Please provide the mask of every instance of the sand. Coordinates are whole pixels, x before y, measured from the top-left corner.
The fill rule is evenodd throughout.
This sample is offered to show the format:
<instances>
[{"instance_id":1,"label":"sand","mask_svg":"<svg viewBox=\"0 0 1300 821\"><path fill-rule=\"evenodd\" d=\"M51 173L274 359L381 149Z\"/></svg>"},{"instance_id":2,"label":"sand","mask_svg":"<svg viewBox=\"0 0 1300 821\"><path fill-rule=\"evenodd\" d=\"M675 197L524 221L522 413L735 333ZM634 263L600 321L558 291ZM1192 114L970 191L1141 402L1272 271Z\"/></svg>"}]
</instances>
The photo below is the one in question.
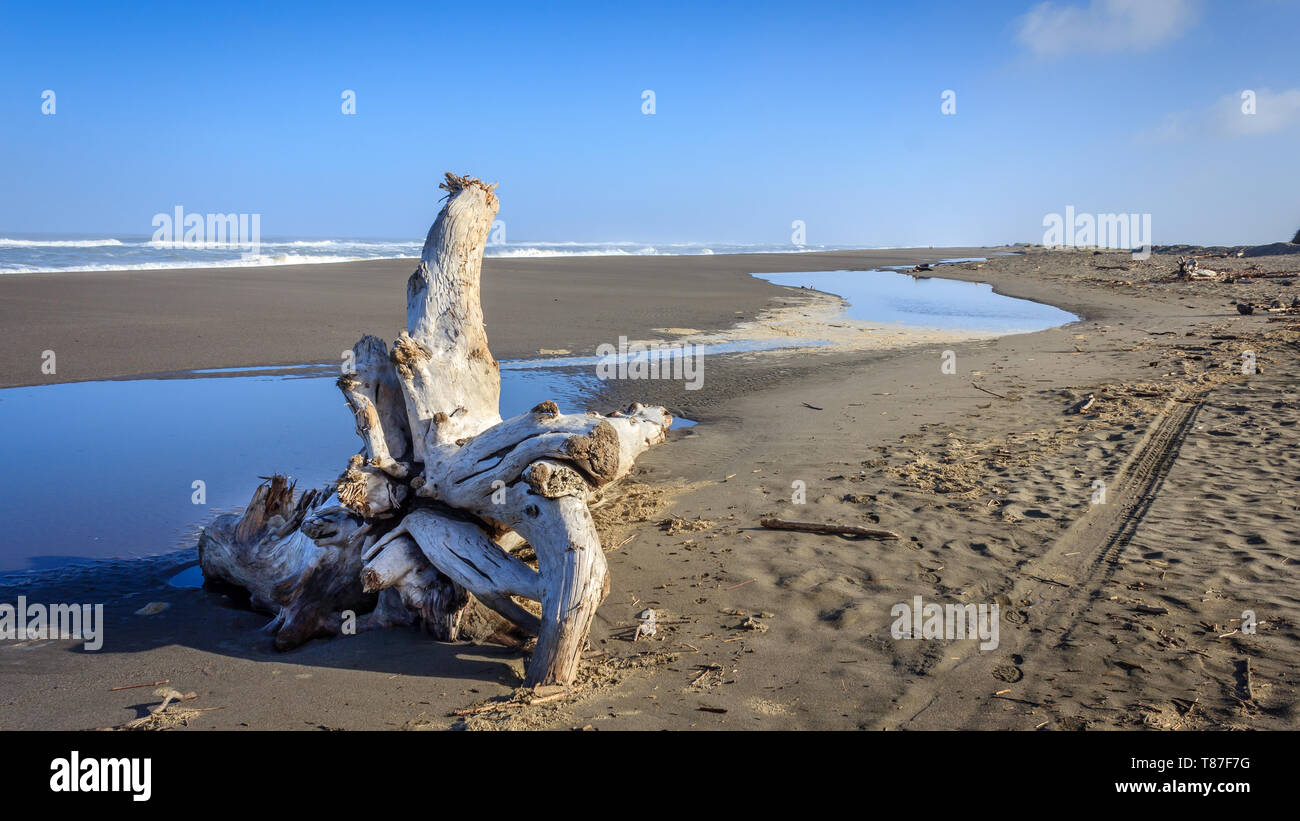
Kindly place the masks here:
<instances>
[{"instance_id":1,"label":"sand","mask_svg":"<svg viewBox=\"0 0 1300 821\"><path fill-rule=\"evenodd\" d=\"M112 378L195 369L336 362L364 332L391 339L405 326L405 284L417 261L387 260L312 265L46 274L0 275L0 323L6 343L0 349L0 387ZM514 260L489 258L484 261L483 304L492 351L499 360L537 356L540 349L588 351L623 334L639 338L664 325L716 331L753 315L784 289L746 275L751 272L863 269L983 254L980 249L954 248L820 253L651 257L575 257ZM42 372L42 353L55 351L56 373Z\"/></svg>"},{"instance_id":2,"label":"sand","mask_svg":"<svg viewBox=\"0 0 1300 821\"><path fill-rule=\"evenodd\" d=\"M1296 496L1300 320L1239 315L1233 303L1291 299L1286 278L1234 283L1167 283L1175 257L1038 251L943 268L941 276L990 282L1003 294L1049 302L1083 317L1078 323L1038 333L966 341L917 337L905 348L839 344L817 349L729 355L709 362L702 391L663 381L610 384L602 408L634 398L663 403L702 422L642 456L625 492L597 515L609 554L612 589L595 622L589 666L572 694L532 704L517 692L525 658L514 649L436 643L399 629L309 644L279 655L257 629L265 620L215 593L163 587L177 561L133 562L0 591L0 599L106 600L110 631L103 651L85 654L72 641L0 646L0 727L72 729L123 725L158 701L150 688L110 692L109 687L162 680L197 695L174 726L201 728L988 729L1296 729L1296 563L1300 556ZM737 288L737 309L755 322L764 308L806 311L815 325L825 299L749 281L756 259L582 260L585 272L618 271L617 287L570 328L551 328L539 318L504 357L536 348L581 350L601 333L651 337L654 327L708 334L730 325L724 297L693 299L688 277L657 296L640 274L704 265L707 292ZM919 595L928 601L1000 604L999 648L981 652L974 641L896 640L890 636L891 607ZM764 515L886 528L904 536L896 542L759 529ZM1219 270L1300 271L1299 256L1202 260ZM527 305L505 320L488 268L488 329L527 325ZM762 270L856 267L844 256L803 255ZM658 612L659 634L632 641L638 615L649 606ZM197 367L182 351L176 362L142 353L141 369ZM1241 351L1255 351L1259 373L1240 374ZM940 370L944 350L956 352L957 374ZM171 605L153 616L134 615L151 600ZM806 485L807 504L792 504L794 481ZM1091 393L1097 401L1082 415L1067 412ZM591 329L610 312L628 323ZM1106 484L1106 504L1094 504L1097 479ZM1258 629L1244 633L1241 618L1250 610Z\"/></svg>"}]
</instances>

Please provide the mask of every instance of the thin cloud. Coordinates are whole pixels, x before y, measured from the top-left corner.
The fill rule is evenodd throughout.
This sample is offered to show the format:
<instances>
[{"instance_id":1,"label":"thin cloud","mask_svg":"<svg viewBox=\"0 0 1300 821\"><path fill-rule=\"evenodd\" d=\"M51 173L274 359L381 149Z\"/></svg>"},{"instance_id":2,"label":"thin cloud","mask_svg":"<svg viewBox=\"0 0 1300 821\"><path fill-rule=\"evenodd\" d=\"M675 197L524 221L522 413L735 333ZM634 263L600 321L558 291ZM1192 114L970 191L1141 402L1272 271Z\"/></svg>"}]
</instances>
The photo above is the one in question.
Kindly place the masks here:
<instances>
[{"instance_id":1,"label":"thin cloud","mask_svg":"<svg viewBox=\"0 0 1300 821\"><path fill-rule=\"evenodd\" d=\"M1275 93L1267 89L1260 89L1254 92L1254 114L1245 113L1246 100L1240 95L1227 95L1212 107L1214 127L1225 136L1254 136L1278 133L1292 129L1300 124L1300 89L1291 89Z\"/></svg>"},{"instance_id":2,"label":"thin cloud","mask_svg":"<svg viewBox=\"0 0 1300 821\"><path fill-rule=\"evenodd\" d=\"M1173 41L1183 34L1197 19L1199 10L1195 0L1092 0L1087 7L1041 2L1018 20L1018 37L1023 44L1038 55L1059 55L1077 52L1105 53L1126 50L1145 50Z\"/></svg>"},{"instance_id":3,"label":"thin cloud","mask_svg":"<svg viewBox=\"0 0 1300 821\"><path fill-rule=\"evenodd\" d=\"M1158 125L1139 134L1138 139L1144 142L1178 141L1200 137L1231 138L1242 138L1275 134L1297 129L1300 125L1300 89L1292 89L1276 92L1262 88L1226 94L1204 109L1171 113Z\"/></svg>"}]
</instances>

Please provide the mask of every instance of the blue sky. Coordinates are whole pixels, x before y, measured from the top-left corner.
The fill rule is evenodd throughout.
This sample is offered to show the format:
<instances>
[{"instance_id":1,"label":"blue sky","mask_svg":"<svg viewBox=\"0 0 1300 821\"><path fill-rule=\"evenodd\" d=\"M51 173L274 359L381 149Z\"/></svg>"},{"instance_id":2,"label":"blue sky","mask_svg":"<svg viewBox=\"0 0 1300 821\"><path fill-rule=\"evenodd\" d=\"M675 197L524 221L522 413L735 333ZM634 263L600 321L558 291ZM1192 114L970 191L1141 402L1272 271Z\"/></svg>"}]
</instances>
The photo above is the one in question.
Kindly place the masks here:
<instances>
[{"instance_id":1,"label":"blue sky","mask_svg":"<svg viewBox=\"0 0 1300 821\"><path fill-rule=\"evenodd\" d=\"M264 236L421 238L436 210L441 172L449 169L498 181L510 241L789 242L793 220L804 220L809 244L942 245L1042 241L1044 215L1065 210L1151 213L1155 242L1250 243L1287 239L1300 225L1300 53L1298 0L1069 0L1065 2L801 3L564 4L316 3L291 6L142 2L116 7L53 3L6 9L0 31L0 232L152 233L151 217L181 204L188 212L259 212ZM941 114L941 92L956 91L956 115ZM1243 115L1238 95L1255 91L1257 114ZM344 89L356 91L356 115L340 112ZM40 112L45 89L55 91L55 115ZM655 91L655 114L641 113L645 89Z\"/></svg>"}]
</instances>

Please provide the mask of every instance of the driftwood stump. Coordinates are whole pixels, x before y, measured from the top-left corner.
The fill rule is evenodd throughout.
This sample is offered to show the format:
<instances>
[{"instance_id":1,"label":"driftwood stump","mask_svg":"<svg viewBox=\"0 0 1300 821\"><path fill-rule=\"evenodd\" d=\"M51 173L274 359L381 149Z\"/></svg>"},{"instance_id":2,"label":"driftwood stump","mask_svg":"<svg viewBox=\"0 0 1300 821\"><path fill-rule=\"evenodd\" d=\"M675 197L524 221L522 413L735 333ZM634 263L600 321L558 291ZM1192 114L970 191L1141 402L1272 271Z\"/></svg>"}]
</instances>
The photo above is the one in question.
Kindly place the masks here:
<instances>
[{"instance_id":1,"label":"driftwood stump","mask_svg":"<svg viewBox=\"0 0 1300 821\"><path fill-rule=\"evenodd\" d=\"M341 610L371 604L370 627L419 621L438 639L458 640L469 622L489 624L484 633L537 635L537 643L527 669L527 685L566 684L574 679L595 611L608 592L607 566L587 501L628 472L641 451L663 440L673 418L664 408L638 405L610 414L562 414L550 400L515 418L500 418L500 370L488 347L480 301L481 255L499 204L492 184L448 173L443 186L448 196L427 236L420 262L407 285L407 327L389 351L382 340L366 335L353 347L352 366L338 380L363 443L336 484L337 505L327 506L329 490L293 499L293 490L279 477L261 488L243 517L220 517L199 539L204 576L249 589L255 606L275 613L276 647L292 647L318 635L337 634ZM526 543L537 556L537 570L511 554ZM520 600L540 601L541 615L536 617Z\"/></svg>"}]
</instances>

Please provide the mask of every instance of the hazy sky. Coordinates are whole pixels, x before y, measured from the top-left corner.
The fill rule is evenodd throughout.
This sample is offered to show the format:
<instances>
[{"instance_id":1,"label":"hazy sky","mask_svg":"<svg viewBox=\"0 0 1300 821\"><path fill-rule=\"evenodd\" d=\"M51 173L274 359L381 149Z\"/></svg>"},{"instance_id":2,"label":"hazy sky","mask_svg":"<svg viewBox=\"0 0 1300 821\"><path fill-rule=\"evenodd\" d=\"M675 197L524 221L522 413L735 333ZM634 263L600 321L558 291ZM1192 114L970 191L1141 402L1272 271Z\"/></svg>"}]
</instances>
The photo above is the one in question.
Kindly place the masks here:
<instances>
[{"instance_id":1,"label":"hazy sky","mask_svg":"<svg viewBox=\"0 0 1300 821\"><path fill-rule=\"evenodd\" d=\"M548 9L544 3L310 3L296 8L228 3L141 3L108 6L51 3L7 7L0 25L0 234L39 231L150 234L153 214L172 211L260 213L263 236L421 238L438 207L437 183L445 169L498 181L508 240L789 242L793 220L804 220L810 244L941 245L1042 241L1044 215L1065 210L1151 213L1154 242L1253 243L1288 239L1300 225L1300 3L1293 0L1083 0L896 3L723 3L571 4ZM341 113L343 91L356 92L356 114ZM942 114L943 91L955 91L956 114ZM1242 91L1254 91L1255 114L1242 113ZM642 114L644 90L654 91L655 114ZM54 91L55 114L41 113L46 89Z\"/></svg>"}]
</instances>

